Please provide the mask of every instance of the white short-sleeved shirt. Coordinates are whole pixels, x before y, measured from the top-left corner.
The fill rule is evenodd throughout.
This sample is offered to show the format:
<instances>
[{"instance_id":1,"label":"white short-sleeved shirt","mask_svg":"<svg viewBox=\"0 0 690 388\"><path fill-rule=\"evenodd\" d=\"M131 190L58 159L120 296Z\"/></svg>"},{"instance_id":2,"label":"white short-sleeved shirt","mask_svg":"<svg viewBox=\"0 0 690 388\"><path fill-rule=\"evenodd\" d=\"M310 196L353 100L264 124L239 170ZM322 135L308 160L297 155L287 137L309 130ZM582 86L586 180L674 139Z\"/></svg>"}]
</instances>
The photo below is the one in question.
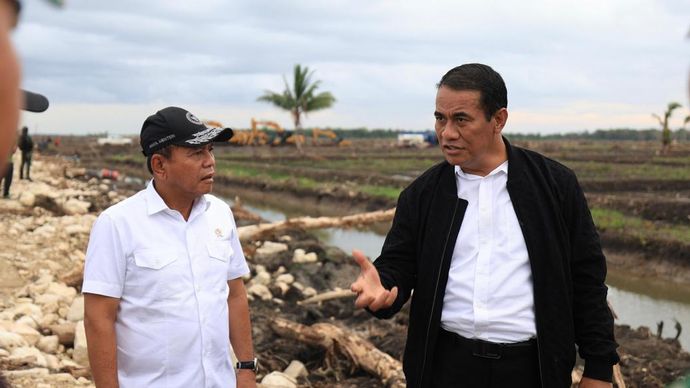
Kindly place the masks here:
<instances>
[{"instance_id":1,"label":"white short-sleeved shirt","mask_svg":"<svg viewBox=\"0 0 690 388\"><path fill-rule=\"evenodd\" d=\"M87 250L82 291L121 299L116 324L118 374L120 387L168 387L235 387L236 381L230 355L227 295L229 291L227 281L243 276L249 272L240 244L234 219L228 204L211 195L204 195L195 201L187 222L178 211L168 208L150 181L147 188L104 211L94 223Z\"/></svg>"}]
</instances>

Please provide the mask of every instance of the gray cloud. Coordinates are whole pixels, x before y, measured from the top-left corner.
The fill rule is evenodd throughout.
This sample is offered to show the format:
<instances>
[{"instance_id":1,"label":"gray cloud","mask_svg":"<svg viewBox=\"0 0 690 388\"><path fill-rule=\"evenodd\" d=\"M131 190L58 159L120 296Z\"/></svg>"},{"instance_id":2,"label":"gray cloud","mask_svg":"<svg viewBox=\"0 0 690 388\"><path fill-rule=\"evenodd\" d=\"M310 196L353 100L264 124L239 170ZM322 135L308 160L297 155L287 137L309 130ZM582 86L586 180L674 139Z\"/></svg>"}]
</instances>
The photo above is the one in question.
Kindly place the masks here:
<instances>
[{"instance_id":1,"label":"gray cloud","mask_svg":"<svg viewBox=\"0 0 690 388\"><path fill-rule=\"evenodd\" d=\"M316 70L323 89L333 92L338 101L331 114L313 114L309 120L334 119L333 126L428 128L433 107L434 85L446 69L464 62L486 62L501 72L508 84L511 108L525 111L523 117L539 117L540 110L551 119L559 118L551 113L559 110L566 116L574 107L590 106L598 120L586 119L563 126L564 130L575 130L597 125L650 127L654 121L617 121L629 111L647 111L673 100L686 100L689 43L686 39L690 9L680 0L641 0L632 5L625 0L555 2L538 0L517 3L473 1L376 2L366 1L234 1L210 0L186 2L124 0L107 2L74 0L58 11L40 2L28 2L15 39L24 64L25 86L47 93L54 104L108 104L110 110L116 104L150 105L163 102L215 106L242 106L250 116L270 108L254 101L265 89L280 90L294 63L302 63ZM538 124L515 122L519 130L552 130L560 124ZM606 123L606 109L619 106L620 112L611 112L611 122Z\"/></svg>"}]
</instances>

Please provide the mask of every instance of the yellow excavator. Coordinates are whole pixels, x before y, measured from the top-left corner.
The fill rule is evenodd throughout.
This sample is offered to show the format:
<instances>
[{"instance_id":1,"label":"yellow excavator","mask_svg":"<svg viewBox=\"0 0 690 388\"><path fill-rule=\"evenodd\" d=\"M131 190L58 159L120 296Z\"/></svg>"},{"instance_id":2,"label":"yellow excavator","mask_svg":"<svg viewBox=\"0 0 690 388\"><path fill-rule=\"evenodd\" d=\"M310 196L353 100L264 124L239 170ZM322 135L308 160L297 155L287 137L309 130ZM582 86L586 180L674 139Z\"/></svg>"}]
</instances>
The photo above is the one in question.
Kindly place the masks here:
<instances>
[{"instance_id":1,"label":"yellow excavator","mask_svg":"<svg viewBox=\"0 0 690 388\"><path fill-rule=\"evenodd\" d=\"M268 143L268 134L263 131L260 131L257 126L260 122L255 122L252 118L252 128L249 130L233 130L234 134L232 138L229 141L230 144L243 146L250 145L264 145ZM207 126L214 127L223 127L222 123L214 120L205 120L204 122Z\"/></svg>"},{"instance_id":2,"label":"yellow excavator","mask_svg":"<svg viewBox=\"0 0 690 388\"><path fill-rule=\"evenodd\" d=\"M344 147L351 146L351 141L344 139L333 131L329 129L312 128L312 145L317 146L326 146L331 145L340 147ZM327 140L324 142L319 138L324 138Z\"/></svg>"},{"instance_id":3,"label":"yellow excavator","mask_svg":"<svg viewBox=\"0 0 690 388\"><path fill-rule=\"evenodd\" d=\"M305 144L305 139L304 135L296 134L292 131L288 131L275 122L263 120L255 120L253 117L251 121L252 129L252 133L257 133L266 138L266 142L261 144L270 144L271 146L290 145L294 145L297 143ZM268 134L263 131L259 131L259 127L274 129L276 136L272 139L268 141Z\"/></svg>"},{"instance_id":4,"label":"yellow excavator","mask_svg":"<svg viewBox=\"0 0 690 388\"><path fill-rule=\"evenodd\" d=\"M289 145L294 145L297 143L305 144L305 136L300 134L295 134L291 131L287 131L274 121L262 120L258 120L251 118L251 128L247 130L234 130L234 135L229 141L230 144L242 146L251 145L264 145L268 144L272 146ZM223 127L222 123L214 120L205 120L204 122L207 126L214 127ZM271 139L269 135L265 130L266 128L274 130L276 135Z\"/></svg>"}]
</instances>

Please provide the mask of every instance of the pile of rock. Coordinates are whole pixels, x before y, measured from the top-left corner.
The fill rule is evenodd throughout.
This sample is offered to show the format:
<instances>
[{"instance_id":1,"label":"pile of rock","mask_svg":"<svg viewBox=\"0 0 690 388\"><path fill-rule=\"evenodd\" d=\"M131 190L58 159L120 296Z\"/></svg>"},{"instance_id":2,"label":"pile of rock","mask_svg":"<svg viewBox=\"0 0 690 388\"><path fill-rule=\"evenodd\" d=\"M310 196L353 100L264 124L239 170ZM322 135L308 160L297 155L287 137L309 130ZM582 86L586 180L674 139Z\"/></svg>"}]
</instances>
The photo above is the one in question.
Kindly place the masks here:
<instances>
[{"instance_id":1,"label":"pile of rock","mask_svg":"<svg viewBox=\"0 0 690 388\"><path fill-rule=\"evenodd\" d=\"M77 289L81 282L79 275L66 283L67 275L81 273L90 229L96 217L96 212L124 198L125 194L120 194L113 188L113 182L94 178L88 181L71 178L80 175L78 171L72 171L68 164L57 161L48 162L36 160L33 167L33 181L18 181L12 188L12 199L0 202L0 211L4 221L0 226L0 256L2 267L0 278L0 368L13 387L60 387L91 386L83 318L83 299Z\"/></svg>"},{"instance_id":2,"label":"pile of rock","mask_svg":"<svg viewBox=\"0 0 690 388\"><path fill-rule=\"evenodd\" d=\"M86 342L83 327L83 298L77 295L77 290L55 280L54 276L46 268L35 281L21 288L8 300L4 302L5 306L0 313L0 363L10 371L4 372L9 380L24 379L60 386L87 386L91 384L89 380L88 359L86 352Z\"/></svg>"},{"instance_id":3,"label":"pile of rock","mask_svg":"<svg viewBox=\"0 0 690 388\"><path fill-rule=\"evenodd\" d=\"M264 241L258 241L254 244L258 247L253 255L248 257L249 263L255 274L253 278L247 278L247 291L250 301L256 298L266 301L271 301L279 305L284 303L282 298L292 290L303 298L308 298L318 293L313 287L306 286L295 280L294 276L288 272L284 266L280 266L273 273L269 273L265 266L261 264L253 264L252 261L268 260L279 255L289 250L288 244L282 242ZM313 252L307 253L302 249L298 248L293 251L292 263L315 263L319 266L317 254ZM280 240L289 241L289 236L283 236Z\"/></svg>"}]
</instances>

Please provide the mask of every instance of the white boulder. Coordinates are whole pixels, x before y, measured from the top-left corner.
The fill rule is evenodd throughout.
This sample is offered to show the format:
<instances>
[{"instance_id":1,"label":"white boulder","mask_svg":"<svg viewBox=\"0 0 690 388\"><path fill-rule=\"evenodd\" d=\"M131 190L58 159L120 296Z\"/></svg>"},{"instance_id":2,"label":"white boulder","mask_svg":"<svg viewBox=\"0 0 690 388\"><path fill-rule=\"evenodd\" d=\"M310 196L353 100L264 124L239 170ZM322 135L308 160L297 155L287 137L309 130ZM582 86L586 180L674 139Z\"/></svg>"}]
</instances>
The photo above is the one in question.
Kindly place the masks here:
<instances>
[{"instance_id":1,"label":"white boulder","mask_svg":"<svg viewBox=\"0 0 690 388\"><path fill-rule=\"evenodd\" d=\"M288 250L288 245L283 243L279 243L270 241L265 241L261 247L257 248L256 252L256 256L261 257L268 257Z\"/></svg>"},{"instance_id":2,"label":"white boulder","mask_svg":"<svg viewBox=\"0 0 690 388\"><path fill-rule=\"evenodd\" d=\"M248 294L256 296L265 301L270 300L273 298L273 297L270 291L266 285L260 284L251 284L247 290Z\"/></svg>"},{"instance_id":3,"label":"white boulder","mask_svg":"<svg viewBox=\"0 0 690 388\"><path fill-rule=\"evenodd\" d=\"M74 350L72 356L73 360L77 363L84 366L89 366L89 365L86 336L85 331L83 320L76 323L76 329L74 343Z\"/></svg>"},{"instance_id":4,"label":"white boulder","mask_svg":"<svg viewBox=\"0 0 690 388\"><path fill-rule=\"evenodd\" d=\"M67 320L74 322L80 321L84 319L84 299L83 295L75 298L74 299L67 315Z\"/></svg>"}]
</instances>

